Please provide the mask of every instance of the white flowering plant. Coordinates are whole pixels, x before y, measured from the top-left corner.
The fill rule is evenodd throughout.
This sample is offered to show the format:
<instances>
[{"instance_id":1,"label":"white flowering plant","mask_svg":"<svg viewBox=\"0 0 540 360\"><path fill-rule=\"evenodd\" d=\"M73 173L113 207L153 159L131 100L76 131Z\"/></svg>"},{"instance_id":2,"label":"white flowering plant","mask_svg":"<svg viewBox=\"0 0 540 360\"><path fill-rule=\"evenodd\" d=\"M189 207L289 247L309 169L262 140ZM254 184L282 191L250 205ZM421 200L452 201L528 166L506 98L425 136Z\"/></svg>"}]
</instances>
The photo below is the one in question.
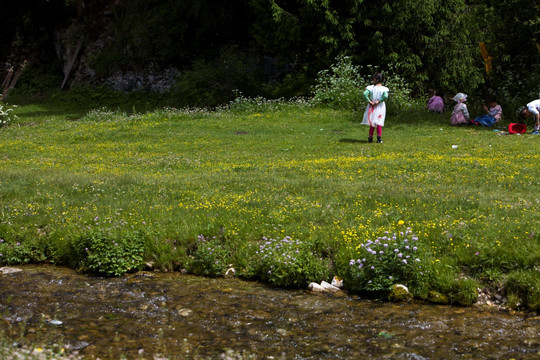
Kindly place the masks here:
<instances>
[{"instance_id":1,"label":"white flowering plant","mask_svg":"<svg viewBox=\"0 0 540 360\"><path fill-rule=\"evenodd\" d=\"M5 106L4 105L0 103L0 127L5 126L10 124L12 120L17 119L17 116L15 115L10 114L10 113L13 109L13 107Z\"/></svg>"},{"instance_id":2,"label":"white flowering plant","mask_svg":"<svg viewBox=\"0 0 540 360\"><path fill-rule=\"evenodd\" d=\"M388 291L392 285L399 283L408 285L413 280L415 275L422 272L418 267L422 267L418 246L418 237L412 233L411 229L407 228L404 232L389 234L387 231L384 236L378 237L375 241L370 240L360 245L357 259L351 259L348 268L348 288L354 291L383 293Z\"/></svg>"},{"instance_id":3,"label":"white flowering plant","mask_svg":"<svg viewBox=\"0 0 540 360\"><path fill-rule=\"evenodd\" d=\"M329 262L312 249L312 245L308 242L286 236L282 239L275 239L263 237L255 253L255 257L252 262L249 277L267 282L274 286L285 287L305 287L311 282L319 282L322 280L329 280L330 275L329 268Z\"/></svg>"}]
</instances>

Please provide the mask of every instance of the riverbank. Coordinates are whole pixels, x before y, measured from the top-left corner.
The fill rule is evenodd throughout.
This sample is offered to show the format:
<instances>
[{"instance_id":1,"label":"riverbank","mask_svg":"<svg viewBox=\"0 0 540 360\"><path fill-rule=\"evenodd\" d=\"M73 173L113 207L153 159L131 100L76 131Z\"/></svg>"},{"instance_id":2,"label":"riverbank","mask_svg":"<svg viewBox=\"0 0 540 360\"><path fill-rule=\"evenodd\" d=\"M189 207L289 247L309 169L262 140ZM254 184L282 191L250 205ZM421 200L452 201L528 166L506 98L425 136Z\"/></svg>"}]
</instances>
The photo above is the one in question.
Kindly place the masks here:
<instances>
[{"instance_id":1,"label":"riverbank","mask_svg":"<svg viewBox=\"0 0 540 360\"><path fill-rule=\"evenodd\" d=\"M540 206L536 146L539 137L499 135L503 132L475 127L450 127L448 118L413 109L387 120L381 145L366 142L367 128L360 125L360 114L315 107L306 102L289 103L243 100L217 111L163 108L144 113L115 111L103 109L82 112L44 103L18 107L13 111L20 117L9 126L0 127L2 157L0 181L2 188L0 231L0 264L54 263L105 276L116 276L150 267L162 271L180 271L217 278L233 267L238 278L260 281L281 288L305 288L309 282L330 281L334 275L344 279L344 288L365 297L386 298L389 287L397 282L406 285L417 299L472 306L481 295L478 289L505 297L508 308L538 310L540 303L540 239L538 232Z\"/></svg>"},{"instance_id":2,"label":"riverbank","mask_svg":"<svg viewBox=\"0 0 540 360\"><path fill-rule=\"evenodd\" d=\"M236 359L292 359L301 357L323 359L344 358L348 359L413 358L536 359L540 351L537 333L540 318L532 313L491 311L479 308L442 305L436 306L418 302L396 304L362 299L356 296L336 296L310 293L306 290L283 290L235 278L206 278L177 273L142 272L114 278L88 276L67 268L50 266L22 266L20 272L0 276L0 299L10 299L0 303L2 320L15 335L7 349L16 353L28 348L36 357L51 352L59 356L52 359L78 358L93 359Z\"/></svg>"}]
</instances>

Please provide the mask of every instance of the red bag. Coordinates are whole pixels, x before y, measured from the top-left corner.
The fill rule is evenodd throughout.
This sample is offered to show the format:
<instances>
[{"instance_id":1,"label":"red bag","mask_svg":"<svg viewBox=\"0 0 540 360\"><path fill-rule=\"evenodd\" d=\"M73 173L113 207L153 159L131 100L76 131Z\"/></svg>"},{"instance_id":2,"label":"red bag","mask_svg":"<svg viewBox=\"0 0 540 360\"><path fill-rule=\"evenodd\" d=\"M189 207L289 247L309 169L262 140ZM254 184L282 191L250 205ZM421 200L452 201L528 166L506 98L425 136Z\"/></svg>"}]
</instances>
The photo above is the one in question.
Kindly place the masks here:
<instances>
[{"instance_id":1,"label":"red bag","mask_svg":"<svg viewBox=\"0 0 540 360\"><path fill-rule=\"evenodd\" d=\"M510 123L508 128L508 132L511 134L521 134L526 133L527 129L526 125L522 123Z\"/></svg>"}]
</instances>

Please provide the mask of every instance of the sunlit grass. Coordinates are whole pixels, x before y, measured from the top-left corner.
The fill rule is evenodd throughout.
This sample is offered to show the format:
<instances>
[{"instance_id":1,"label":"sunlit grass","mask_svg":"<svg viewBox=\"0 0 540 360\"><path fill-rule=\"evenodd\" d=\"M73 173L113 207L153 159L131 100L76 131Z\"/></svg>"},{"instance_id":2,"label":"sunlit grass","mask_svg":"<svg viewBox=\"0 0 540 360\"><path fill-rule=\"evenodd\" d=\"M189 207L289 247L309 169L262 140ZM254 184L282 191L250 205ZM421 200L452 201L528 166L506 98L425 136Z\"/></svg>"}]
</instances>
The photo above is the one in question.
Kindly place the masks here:
<instances>
[{"instance_id":1,"label":"sunlit grass","mask_svg":"<svg viewBox=\"0 0 540 360\"><path fill-rule=\"evenodd\" d=\"M287 236L309 242L318 253L336 261L335 272L357 252L361 243L409 226L417 234L424 250L424 262L436 274L439 265L451 268L456 277L468 277L492 286L503 284L506 275L524 270L539 285L540 238L538 232L540 205L539 197L538 136L499 136L500 132L476 127L450 128L448 117L412 111L389 118L383 132L384 144L367 144L367 127L360 126L361 114L311 107L305 104L270 106L266 104L213 111L162 109L142 114L128 114L117 111L101 110L80 114L49 110L45 104L17 107L18 123L0 129L0 236L6 244L32 244L33 253L20 261L58 260L62 248L73 239L93 230L143 232L148 240L146 258L161 267L175 269L182 268L199 235L224 237L232 252L254 246L264 237L276 239ZM247 258L232 253L236 267L249 267Z\"/></svg>"}]
</instances>

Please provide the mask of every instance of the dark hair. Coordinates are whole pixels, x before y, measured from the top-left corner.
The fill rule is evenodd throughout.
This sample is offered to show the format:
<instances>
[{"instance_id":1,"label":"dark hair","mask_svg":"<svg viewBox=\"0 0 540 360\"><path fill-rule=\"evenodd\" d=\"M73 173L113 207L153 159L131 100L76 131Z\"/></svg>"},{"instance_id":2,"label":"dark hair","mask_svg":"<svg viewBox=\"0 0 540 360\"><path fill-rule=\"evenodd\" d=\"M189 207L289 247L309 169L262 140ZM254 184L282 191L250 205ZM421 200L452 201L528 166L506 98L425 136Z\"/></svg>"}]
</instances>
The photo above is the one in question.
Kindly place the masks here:
<instances>
[{"instance_id":1,"label":"dark hair","mask_svg":"<svg viewBox=\"0 0 540 360\"><path fill-rule=\"evenodd\" d=\"M435 95L440 97L442 98L444 97L444 93L442 91L438 90L436 90L435 93Z\"/></svg>"},{"instance_id":2,"label":"dark hair","mask_svg":"<svg viewBox=\"0 0 540 360\"><path fill-rule=\"evenodd\" d=\"M495 95L491 95L489 96L488 96L486 100L486 104L489 104L493 102L497 102L497 99Z\"/></svg>"},{"instance_id":3,"label":"dark hair","mask_svg":"<svg viewBox=\"0 0 540 360\"><path fill-rule=\"evenodd\" d=\"M382 83L384 81L384 77L383 73L377 73L373 75L373 80L377 83Z\"/></svg>"},{"instance_id":4,"label":"dark hair","mask_svg":"<svg viewBox=\"0 0 540 360\"><path fill-rule=\"evenodd\" d=\"M526 106L524 107L520 110L520 115L522 119L523 119L527 118L528 112L529 112L527 107Z\"/></svg>"}]
</instances>

